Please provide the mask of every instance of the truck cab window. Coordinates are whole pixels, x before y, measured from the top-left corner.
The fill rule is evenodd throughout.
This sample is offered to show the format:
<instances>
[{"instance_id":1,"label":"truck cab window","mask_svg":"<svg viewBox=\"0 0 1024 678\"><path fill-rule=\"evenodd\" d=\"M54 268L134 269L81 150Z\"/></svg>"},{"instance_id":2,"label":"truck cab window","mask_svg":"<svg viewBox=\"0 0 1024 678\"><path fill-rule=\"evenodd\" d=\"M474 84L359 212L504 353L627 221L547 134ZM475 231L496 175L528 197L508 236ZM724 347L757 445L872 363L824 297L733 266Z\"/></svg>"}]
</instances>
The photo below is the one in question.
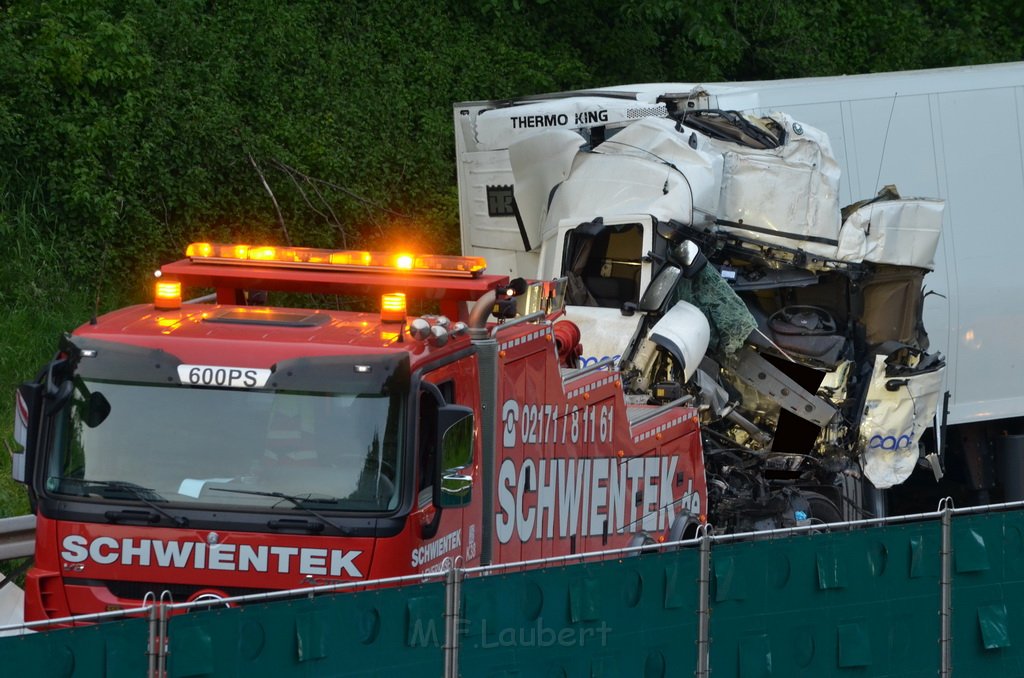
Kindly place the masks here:
<instances>
[{"instance_id":1,"label":"truck cab window","mask_svg":"<svg viewBox=\"0 0 1024 678\"><path fill-rule=\"evenodd\" d=\"M563 272L569 279L568 303L576 305L621 308L625 302L638 303L642 260L642 227L638 224L606 226L598 222L581 225L567 234L566 239Z\"/></svg>"},{"instance_id":2,"label":"truck cab window","mask_svg":"<svg viewBox=\"0 0 1024 678\"><path fill-rule=\"evenodd\" d=\"M147 490L149 497L177 504L200 504L244 510L291 509L290 505L273 496L274 492L297 496L330 510L382 512L396 509L398 499L402 398L381 393L327 393L261 390L168 388L144 383L86 381L90 391L102 392L111 405L109 417L93 428L85 424L83 399L77 395L57 420L47 462L46 490L55 495L105 499L124 498L110 490L127 484Z\"/></svg>"}]
</instances>

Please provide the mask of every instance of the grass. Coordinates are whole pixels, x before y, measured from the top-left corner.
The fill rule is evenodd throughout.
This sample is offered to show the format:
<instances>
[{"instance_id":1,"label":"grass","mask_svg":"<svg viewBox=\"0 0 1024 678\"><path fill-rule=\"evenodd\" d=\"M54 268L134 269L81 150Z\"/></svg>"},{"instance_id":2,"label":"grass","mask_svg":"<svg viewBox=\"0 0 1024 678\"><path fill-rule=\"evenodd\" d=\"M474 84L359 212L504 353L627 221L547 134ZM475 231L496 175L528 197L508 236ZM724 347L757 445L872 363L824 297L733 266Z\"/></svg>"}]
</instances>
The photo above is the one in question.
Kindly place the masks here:
<instances>
[{"instance_id":1,"label":"grass","mask_svg":"<svg viewBox=\"0 0 1024 678\"><path fill-rule=\"evenodd\" d=\"M73 255L38 228L25 205L34 196L28 196L20 203L7 192L0 196L0 241L5 242L4 261L0 271L0 442L0 517L23 515L29 512L26 488L11 478L11 453L16 447L13 438L15 390L19 384L31 379L55 354L60 336L88 319L92 312L94 293L68 281L64 259Z\"/></svg>"},{"instance_id":2,"label":"grass","mask_svg":"<svg viewBox=\"0 0 1024 678\"><path fill-rule=\"evenodd\" d=\"M88 303L83 299L66 298L60 303L42 304L38 307L25 307L10 309L0 315L0 437L3 441L3 453L0 457L0 517L26 514L29 509L25 487L11 479L11 452L15 447L13 439L14 404L15 390L20 383L32 379L40 368L53 357L61 333L72 329L89 316Z\"/></svg>"},{"instance_id":3,"label":"grass","mask_svg":"<svg viewBox=\"0 0 1024 678\"><path fill-rule=\"evenodd\" d=\"M3 442L0 446L0 518L30 513L26 487L11 478L11 453L16 447L13 438L14 404L15 390L20 383L32 379L36 373L55 353L58 339L62 332L70 330L88 316L89 304L82 293L66 295L46 295L57 300L0 309L0 438ZM0 563L0 572L9 573L16 571L24 561L16 560ZM22 576L16 582L22 584Z\"/></svg>"}]
</instances>

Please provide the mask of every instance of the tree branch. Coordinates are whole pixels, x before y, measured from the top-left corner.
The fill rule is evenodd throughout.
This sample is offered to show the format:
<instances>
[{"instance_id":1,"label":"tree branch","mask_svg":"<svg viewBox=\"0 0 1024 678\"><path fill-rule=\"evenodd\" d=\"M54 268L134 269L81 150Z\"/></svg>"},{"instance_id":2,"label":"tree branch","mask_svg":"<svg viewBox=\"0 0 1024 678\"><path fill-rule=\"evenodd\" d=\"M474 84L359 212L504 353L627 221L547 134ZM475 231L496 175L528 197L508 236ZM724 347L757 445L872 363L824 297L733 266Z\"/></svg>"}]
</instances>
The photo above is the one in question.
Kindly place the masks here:
<instances>
[{"instance_id":1,"label":"tree branch","mask_svg":"<svg viewBox=\"0 0 1024 678\"><path fill-rule=\"evenodd\" d=\"M308 206L319 215L330 225L338 230L341 235L342 247L347 249L347 233L330 204L308 176L283 162L275 158L274 161L278 168L285 172ZM316 207L312 202L296 177L300 178L313 190L323 206L330 214L329 216Z\"/></svg>"},{"instance_id":2,"label":"tree branch","mask_svg":"<svg viewBox=\"0 0 1024 678\"><path fill-rule=\"evenodd\" d=\"M279 224L284 234L286 245L292 245L289 233L284 220L281 210L274 194L262 171L251 153L246 151L250 162L256 171L275 208Z\"/></svg>"}]
</instances>

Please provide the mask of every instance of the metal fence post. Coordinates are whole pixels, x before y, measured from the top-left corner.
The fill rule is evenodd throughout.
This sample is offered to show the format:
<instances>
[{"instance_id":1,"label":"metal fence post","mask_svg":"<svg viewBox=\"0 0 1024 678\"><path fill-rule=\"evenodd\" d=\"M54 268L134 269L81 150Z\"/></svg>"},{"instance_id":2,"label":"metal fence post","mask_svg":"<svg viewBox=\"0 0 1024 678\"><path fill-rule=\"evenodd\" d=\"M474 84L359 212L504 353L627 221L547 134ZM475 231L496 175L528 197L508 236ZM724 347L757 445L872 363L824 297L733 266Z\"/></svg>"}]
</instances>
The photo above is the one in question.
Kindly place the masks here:
<instances>
[{"instance_id":1,"label":"metal fence post","mask_svg":"<svg viewBox=\"0 0 1024 678\"><path fill-rule=\"evenodd\" d=\"M169 653L168 623L169 617L169 612L168 605L174 603L168 591L162 591L157 607L158 611L157 652L156 658L157 662L157 678L165 678L167 675L167 657Z\"/></svg>"},{"instance_id":2,"label":"metal fence post","mask_svg":"<svg viewBox=\"0 0 1024 678\"><path fill-rule=\"evenodd\" d=\"M952 607L952 559L953 555L952 540L952 517L953 501L950 496L940 501L938 508L941 513L941 549L940 553L941 563L940 588L940 674L941 678L948 678L952 676L952 627L951 623Z\"/></svg>"},{"instance_id":3,"label":"metal fence post","mask_svg":"<svg viewBox=\"0 0 1024 678\"><path fill-rule=\"evenodd\" d=\"M143 605L150 604L148 616L148 636L147 647L148 667L147 674L148 678L158 678L156 669L157 663L158 645L159 641L158 636L158 628L157 607L154 592L147 592L143 600Z\"/></svg>"},{"instance_id":4,"label":"metal fence post","mask_svg":"<svg viewBox=\"0 0 1024 678\"><path fill-rule=\"evenodd\" d=\"M461 585L463 577L463 570L456 563L448 572L446 578L445 627L444 662L444 678L459 678L459 644L460 620Z\"/></svg>"},{"instance_id":5,"label":"metal fence post","mask_svg":"<svg viewBox=\"0 0 1024 678\"><path fill-rule=\"evenodd\" d=\"M697 535L700 539L699 592L697 655L697 668L695 674L698 678L707 678L710 673L710 606L711 544L710 525L699 525Z\"/></svg>"}]
</instances>

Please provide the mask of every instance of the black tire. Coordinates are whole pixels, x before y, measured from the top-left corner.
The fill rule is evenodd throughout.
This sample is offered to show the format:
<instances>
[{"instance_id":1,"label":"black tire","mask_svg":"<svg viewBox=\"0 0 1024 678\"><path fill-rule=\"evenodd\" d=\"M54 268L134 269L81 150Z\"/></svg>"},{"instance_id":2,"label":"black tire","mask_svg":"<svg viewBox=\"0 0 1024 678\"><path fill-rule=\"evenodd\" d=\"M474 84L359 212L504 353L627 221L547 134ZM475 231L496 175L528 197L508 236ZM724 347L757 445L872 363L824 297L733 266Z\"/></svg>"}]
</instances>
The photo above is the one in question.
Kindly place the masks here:
<instances>
[{"instance_id":1,"label":"black tire","mask_svg":"<svg viewBox=\"0 0 1024 678\"><path fill-rule=\"evenodd\" d=\"M843 522L844 520L841 510L829 499L825 496L815 492L804 491L800 494L808 503L810 511L810 517L816 521L823 523L836 523Z\"/></svg>"}]
</instances>

